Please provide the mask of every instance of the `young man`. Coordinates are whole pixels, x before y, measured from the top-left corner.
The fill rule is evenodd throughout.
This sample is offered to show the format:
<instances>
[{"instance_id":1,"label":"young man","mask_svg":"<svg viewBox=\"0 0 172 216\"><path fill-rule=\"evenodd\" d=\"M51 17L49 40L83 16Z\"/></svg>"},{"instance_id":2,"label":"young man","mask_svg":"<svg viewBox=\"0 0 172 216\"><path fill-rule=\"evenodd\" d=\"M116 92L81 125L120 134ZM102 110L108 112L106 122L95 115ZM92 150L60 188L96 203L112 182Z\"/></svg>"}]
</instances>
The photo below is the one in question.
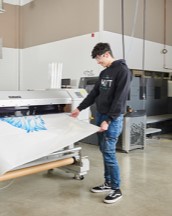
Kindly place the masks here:
<instances>
[{"instance_id":1,"label":"young man","mask_svg":"<svg viewBox=\"0 0 172 216\"><path fill-rule=\"evenodd\" d=\"M126 101L129 93L130 83L132 75L125 62L125 60L116 60L113 56L111 49L108 43L99 43L92 49L92 58L96 59L97 63L106 68L100 73L99 78L93 89L77 108L71 113L71 117L77 117L81 111L96 102L97 112L96 121L98 126L100 126L100 130L98 133L98 138L100 150L102 153L104 164L104 178L105 180L103 185L97 186L92 188L91 191L95 193L110 191L110 193L105 197L104 202L107 203L113 203L120 199L122 195L120 188L120 174L118 162L116 156L116 144L119 136L122 130L123 122L123 115L126 110Z\"/></svg>"}]
</instances>

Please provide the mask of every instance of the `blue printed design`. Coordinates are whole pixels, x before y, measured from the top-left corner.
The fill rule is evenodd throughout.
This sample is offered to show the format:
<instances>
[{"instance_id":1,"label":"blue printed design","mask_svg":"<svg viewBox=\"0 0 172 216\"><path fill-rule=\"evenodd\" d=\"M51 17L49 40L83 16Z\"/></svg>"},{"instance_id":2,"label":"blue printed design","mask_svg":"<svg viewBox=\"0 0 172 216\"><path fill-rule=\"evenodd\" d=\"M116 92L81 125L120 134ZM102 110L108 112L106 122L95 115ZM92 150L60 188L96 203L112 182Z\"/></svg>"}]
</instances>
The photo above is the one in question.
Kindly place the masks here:
<instances>
[{"instance_id":1,"label":"blue printed design","mask_svg":"<svg viewBox=\"0 0 172 216\"><path fill-rule=\"evenodd\" d=\"M27 133L36 131L47 130L46 126L45 128L45 123L41 116L24 116L22 117L6 117L0 118L1 121L6 122L11 125L18 128L26 130Z\"/></svg>"}]
</instances>

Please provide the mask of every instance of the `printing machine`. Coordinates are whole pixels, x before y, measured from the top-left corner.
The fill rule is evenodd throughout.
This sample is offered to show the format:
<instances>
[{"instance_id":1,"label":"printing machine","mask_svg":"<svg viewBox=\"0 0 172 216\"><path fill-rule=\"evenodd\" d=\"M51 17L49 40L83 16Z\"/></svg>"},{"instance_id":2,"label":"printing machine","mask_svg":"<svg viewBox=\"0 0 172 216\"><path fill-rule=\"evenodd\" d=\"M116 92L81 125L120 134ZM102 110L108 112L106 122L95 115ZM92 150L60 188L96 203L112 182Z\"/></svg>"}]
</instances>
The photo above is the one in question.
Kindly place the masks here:
<instances>
[{"instance_id":1,"label":"printing machine","mask_svg":"<svg viewBox=\"0 0 172 216\"><path fill-rule=\"evenodd\" d=\"M22 91L0 91L0 117L19 116L44 115L53 113L57 113L70 112L86 97L87 93L84 89L51 89L49 90L44 90ZM60 150L61 151L54 152L44 157L25 164L16 168L13 170L6 173L0 177L0 181L3 181L27 175L35 173L42 171L48 170L48 172L52 172L53 169L59 167L66 170L66 171L74 173L74 177L77 179L83 179L85 175L89 169L89 161L87 157L82 157L81 151L81 147L76 147L75 144L72 144ZM79 119L84 121L89 122L89 118L90 112L88 108L80 114Z\"/></svg>"}]
</instances>

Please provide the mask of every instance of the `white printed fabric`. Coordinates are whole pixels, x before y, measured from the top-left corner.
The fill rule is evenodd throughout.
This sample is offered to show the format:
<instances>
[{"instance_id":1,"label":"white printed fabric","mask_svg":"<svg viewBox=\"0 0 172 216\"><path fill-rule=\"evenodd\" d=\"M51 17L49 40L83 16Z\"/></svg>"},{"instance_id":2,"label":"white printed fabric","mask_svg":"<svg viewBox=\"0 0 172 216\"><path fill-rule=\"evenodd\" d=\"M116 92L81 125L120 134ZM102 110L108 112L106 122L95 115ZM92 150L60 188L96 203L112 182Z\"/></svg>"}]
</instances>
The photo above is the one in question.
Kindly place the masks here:
<instances>
[{"instance_id":1,"label":"white printed fabric","mask_svg":"<svg viewBox=\"0 0 172 216\"><path fill-rule=\"evenodd\" d=\"M43 157L70 145L98 131L100 129L96 126L71 117L66 114L50 114L48 115L28 116L18 117L14 117L0 118L0 140L0 175L3 175L4 173L24 164Z\"/></svg>"}]
</instances>

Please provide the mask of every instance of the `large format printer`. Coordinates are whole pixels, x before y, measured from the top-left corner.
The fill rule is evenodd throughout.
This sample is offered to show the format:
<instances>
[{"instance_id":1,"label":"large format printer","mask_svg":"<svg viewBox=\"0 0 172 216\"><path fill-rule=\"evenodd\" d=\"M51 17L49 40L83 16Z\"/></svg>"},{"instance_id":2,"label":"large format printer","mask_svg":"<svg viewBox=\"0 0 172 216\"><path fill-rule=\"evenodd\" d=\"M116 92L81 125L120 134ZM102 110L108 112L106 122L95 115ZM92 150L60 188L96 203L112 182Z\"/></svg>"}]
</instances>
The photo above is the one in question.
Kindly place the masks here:
<instances>
[{"instance_id":1,"label":"large format printer","mask_svg":"<svg viewBox=\"0 0 172 216\"><path fill-rule=\"evenodd\" d=\"M83 89L57 89L53 90L48 90L19 91L0 91L0 122L7 122L11 121L10 124L14 124L14 119L16 118L42 116L47 116L53 118L62 118L62 119L69 118L70 121L75 121L75 119L66 115L69 113L80 103L87 94L87 92ZM13 168L13 169L7 172L2 171L0 177L0 181L3 181L27 175L47 170L51 171L55 168L59 167L71 172L74 173L74 177L77 178L82 179L89 169L89 161L87 157L82 157L81 151L81 147L78 147L75 143L76 142L66 145L62 148L52 152L37 159ZM88 108L80 114L79 119L77 123L81 124L79 127L84 130L85 126L90 128L90 125L88 125L90 112ZM8 138L8 132L5 134L1 134L4 141L12 147L12 149L8 149L8 146L4 151L9 151L9 157L13 155L13 149L15 149L13 145L9 143ZM98 127L91 125L92 129L85 134L79 135L76 141L80 141L78 139L82 138L98 131ZM16 127L20 127L19 122L16 122ZM1 159L0 157L0 171L1 169ZM72 139L75 140L76 133ZM0 144L3 145L2 139ZM64 113L64 116L60 115ZM3 150L1 148L1 153Z\"/></svg>"}]
</instances>

